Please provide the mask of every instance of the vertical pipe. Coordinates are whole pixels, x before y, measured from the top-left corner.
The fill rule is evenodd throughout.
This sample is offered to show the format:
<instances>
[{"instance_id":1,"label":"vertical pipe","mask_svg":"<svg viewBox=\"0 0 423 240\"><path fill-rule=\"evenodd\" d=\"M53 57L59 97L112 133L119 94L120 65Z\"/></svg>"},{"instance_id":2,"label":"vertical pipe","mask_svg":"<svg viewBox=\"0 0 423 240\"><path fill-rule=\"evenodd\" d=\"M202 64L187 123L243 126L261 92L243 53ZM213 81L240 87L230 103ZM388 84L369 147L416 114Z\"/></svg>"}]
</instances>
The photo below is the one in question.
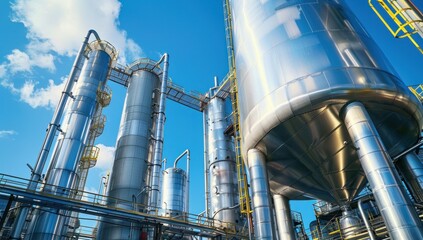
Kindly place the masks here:
<instances>
[{"instance_id":1,"label":"vertical pipe","mask_svg":"<svg viewBox=\"0 0 423 240\"><path fill-rule=\"evenodd\" d=\"M50 123L47 129L46 135L34 169L31 175L31 180L28 185L27 189L31 191L36 190L37 185L41 178L42 173L54 139L56 133L60 126L60 121L62 117L68 98L71 94L72 88L78 77L79 72L77 71L83 60L84 55L84 51L88 44L89 39L91 34L94 34L97 40L101 40L100 39L96 31L92 30L89 30L77 54L70 73L68 78L65 84L64 90L62 93L54 114ZM18 214L18 216L14 224L11 235L11 239L19 239L22 232L25 221L29 211L29 207L22 207Z\"/></svg>"},{"instance_id":2,"label":"vertical pipe","mask_svg":"<svg viewBox=\"0 0 423 240\"><path fill-rule=\"evenodd\" d=\"M416 202L423 203L423 164L415 152L411 152L406 155L397 161L396 165L399 171L402 175L405 181L406 185L412 194Z\"/></svg>"},{"instance_id":3,"label":"vertical pipe","mask_svg":"<svg viewBox=\"0 0 423 240\"><path fill-rule=\"evenodd\" d=\"M366 214L363 209L362 204L362 202L363 198L360 198L358 202L358 206L362 219L364 222L369 236L371 240L377 240L377 239L371 226Z\"/></svg>"},{"instance_id":4,"label":"vertical pipe","mask_svg":"<svg viewBox=\"0 0 423 240\"><path fill-rule=\"evenodd\" d=\"M273 197L274 203L274 207L276 214L276 218L279 236L279 239L284 240L295 240L295 236L290 206L288 198L282 195L278 194L274 194Z\"/></svg>"},{"instance_id":5,"label":"vertical pipe","mask_svg":"<svg viewBox=\"0 0 423 240\"><path fill-rule=\"evenodd\" d=\"M188 149L186 149L182 154L175 159L174 166L174 170L175 168L176 170L178 161L185 155L187 156L187 163L186 172L187 176L186 185L186 189L184 199L185 211L188 212L189 212L189 197L190 171L190 150Z\"/></svg>"},{"instance_id":6,"label":"vertical pipe","mask_svg":"<svg viewBox=\"0 0 423 240\"><path fill-rule=\"evenodd\" d=\"M210 217L209 206L210 193L209 190L209 178L208 149L208 130L207 117L208 119L207 111L205 108L203 111L203 140L204 146L203 144L204 152L204 157L203 155L204 161L204 180L205 200L205 214L208 219Z\"/></svg>"},{"instance_id":7,"label":"vertical pipe","mask_svg":"<svg viewBox=\"0 0 423 240\"><path fill-rule=\"evenodd\" d=\"M154 149L153 154L153 162L151 174L151 190L149 200L150 213L154 213L157 209L158 205L159 187L160 181L160 175L162 156L163 150L164 134L165 112L165 104L167 84L169 59L169 54L165 53L162 58L163 62L163 71L160 91L159 108L157 113L156 124L156 129L154 137L155 141Z\"/></svg>"},{"instance_id":8,"label":"vertical pipe","mask_svg":"<svg viewBox=\"0 0 423 240\"><path fill-rule=\"evenodd\" d=\"M363 104L356 102L352 102L345 106L341 115L344 120L345 124L356 150L363 169L372 190L374 196L391 238L394 239L423 239L423 226L410 200L402 186L400 179L374 125Z\"/></svg>"},{"instance_id":9,"label":"vertical pipe","mask_svg":"<svg viewBox=\"0 0 423 240\"><path fill-rule=\"evenodd\" d=\"M260 151L256 149L250 149L247 154L247 158L250 176L250 180L252 195L253 213L254 217L255 237L257 239L274 239L274 227L271 209L270 197L268 180L264 154Z\"/></svg>"}]
</instances>

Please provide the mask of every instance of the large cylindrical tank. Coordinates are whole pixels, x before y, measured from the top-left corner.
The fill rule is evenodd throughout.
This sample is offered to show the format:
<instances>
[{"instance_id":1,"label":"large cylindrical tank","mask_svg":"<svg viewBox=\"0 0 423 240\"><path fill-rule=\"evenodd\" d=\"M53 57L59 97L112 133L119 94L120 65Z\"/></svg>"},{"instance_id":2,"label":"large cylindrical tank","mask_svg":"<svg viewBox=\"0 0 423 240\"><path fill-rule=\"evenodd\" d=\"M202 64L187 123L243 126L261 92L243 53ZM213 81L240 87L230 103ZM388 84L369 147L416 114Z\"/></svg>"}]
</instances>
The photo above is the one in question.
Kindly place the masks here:
<instances>
[{"instance_id":1,"label":"large cylindrical tank","mask_svg":"<svg viewBox=\"0 0 423 240\"><path fill-rule=\"evenodd\" d=\"M139 60L129 67L136 67L129 82L116 145L115 156L107 194L107 206L121 208L131 210L136 210L145 211L136 206L139 204L146 204L146 197L148 193L148 189L146 189L148 158L150 147L150 140L152 131L155 107L158 105L159 85L160 81L157 73L148 68L143 65L139 68ZM108 223L104 222L100 223L97 239L138 239L140 234L140 228L139 224L132 224L127 221L106 219Z\"/></svg>"},{"instance_id":2,"label":"large cylindrical tank","mask_svg":"<svg viewBox=\"0 0 423 240\"><path fill-rule=\"evenodd\" d=\"M307 195L331 202L343 203L351 201L364 185L365 179L356 151L351 143L350 137L339 117L339 109L349 101L356 100L364 103L389 153L395 155L417 142L422 124L422 108L420 102L410 93L376 45L342 1L328 0L281 0L257 1L251 0L239 1L231 0L233 28L240 109L240 117L243 140L243 156L250 148L259 148L266 156L271 190L292 199L300 199Z\"/></svg>"},{"instance_id":3,"label":"large cylindrical tank","mask_svg":"<svg viewBox=\"0 0 423 240\"><path fill-rule=\"evenodd\" d=\"M188 181L186 172L182 169L178 168L167 168L163 173L162 198L161 208L164 212L163 211L164 216L174 218L181 219L185 218L189 208L188 203L187 194L186 194L188 186L187 179Z\"/></svg>"},{"instance_id":4,"label":"large cylindrical tank","mask_svg":"<svg viewBox=\"0 0 423 240\"><path fill-rule=\"evenodd\" d=\"M219 227L233 227L239 220L239 208L234 207L238 204L237 176L236 171L234 145L230 136L225 135L225 131L228 126L228 122L226 118L225 109L225 101L218 97L214 97L209 102L205 110L207 118L206 124L208 137L206 146L208 147L207 151L208 155L209 171L210 197L210 211L209 216L215 220L215 225Z\"/></svg>"},{"instance_id":5,"label":"large cylindrical tank","mask_svg":"<svg viewBox=\"0 0 423 240\"><path fill-rule=\"evenodd\" d=\"M87 138L96 104L97 98L97 90L104 85L114 57L116 52L110 44L104 41L96 41L90 44L90 51L81 71L81 74L73 90L73 99L68 109L61 128L62 130L58 138L57 142L46 179L46 183L43 191L47 193L67 197L75 196L76 191L70 191L76 181L77 183L79 178L76 172ZM59 215L67 215L65 212L55 209L42 208L34 218L35 226L30 239L49 239L58 238L63 227L56 227L59 219Z\"/></svg>"}]
</instances>

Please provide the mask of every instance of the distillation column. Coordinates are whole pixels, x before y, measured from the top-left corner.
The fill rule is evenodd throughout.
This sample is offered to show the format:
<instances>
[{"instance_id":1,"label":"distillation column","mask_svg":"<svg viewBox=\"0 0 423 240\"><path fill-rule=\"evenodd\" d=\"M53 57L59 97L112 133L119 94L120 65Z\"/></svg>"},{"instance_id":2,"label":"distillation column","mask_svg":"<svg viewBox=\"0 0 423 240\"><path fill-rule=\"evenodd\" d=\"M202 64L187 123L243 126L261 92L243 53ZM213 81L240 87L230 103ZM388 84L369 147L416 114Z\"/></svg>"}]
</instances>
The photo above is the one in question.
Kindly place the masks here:
<instances>
[{"instance_id":1,"label":"distillation column","mask_svg":"<svg viewBox=\"0 0 423 240\"><path fill-rule=\"evenodd\" d=\"M352 102L345 106L344 111L341 116L350 135L362 166L370 185L377 204L384 220L390 236L393 239L423 239L423 226L413 206L402 185L401 181L395 168L372 121L363 104L358 102Z\"/></svg>"},{"instance_id":2,"label":"distillation column","mask_svg":"<svg viewBox=\"0 0 423 240\"><path fill-rule=\"evenodd\" d=\"M146 205L147 197L146 181L150 144L150 138L152 133L154 108L158 105L159 95L159 87L160 81L158 75L149 68L135 69L129 81L125 103L123 110L116 146L115 156L107 194L107 206L133 210L145 211L147 209L136 209L139 204ZM101 222L98 230L97 239L139 239L141 226L138 224L132 224L126 221L111 219L107 219L107 222ZM137 61L132 65L137 67Z\"/></svg>"},{"instance_id":3,"label":"distillation column","mask_svg":"<svg viewBox=\"0 0 423 240\"><path fill-rule=\"evenodd\" d=\"M58 139L50 166L46 178L46 184L43 191L47 193L65 197L74 197L76 192L71 190L75 183L79 178L76 171L86 142L97 100L97 90L107 79L108 73L116 52L112 46L106 42L97 41L90 44L90 51L82 69L80 77L75 87L74 94L74 99L68 111L63 124L61 133ZM59 237L63 226L60 225L59 215L68 214L60 209L48 208L40 208L37 215L33 219L35 225L30 239L51 239Z\"/></svg>"},{"instance_id":4,"label":"distillation column","mask_svg":"<svg viewBox=\"0 0 423 240\"><path fill-rule=\"evenodd\" d=\"M214 219L215 226L222 227L232 227L238 223L239 219L239 215L237 185L236 172L233 145L231 138L224 133L228 125L225 117L225 101L218 97L213 97L208 104L205 110L208 118L206 123L208 131L207 135L208 137L207 143L208 163L210 191L210 217Z\"/></svg>"}]
</instances>

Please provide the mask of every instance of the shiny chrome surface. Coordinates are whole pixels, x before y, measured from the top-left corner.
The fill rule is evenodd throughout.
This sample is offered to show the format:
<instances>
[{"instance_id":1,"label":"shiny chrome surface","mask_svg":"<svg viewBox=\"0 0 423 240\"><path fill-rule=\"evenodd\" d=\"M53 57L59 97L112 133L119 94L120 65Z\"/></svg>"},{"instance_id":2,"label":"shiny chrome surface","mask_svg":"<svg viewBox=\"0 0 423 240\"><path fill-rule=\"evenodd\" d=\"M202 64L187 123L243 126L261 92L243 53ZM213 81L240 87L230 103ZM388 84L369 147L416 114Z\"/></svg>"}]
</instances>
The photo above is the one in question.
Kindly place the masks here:
<instances>
[{"instance_id":1,"label":"shiny chrome surface","mask_svg":"<svg viewBox=\"0 0 423 240\"><path fill-rule=\"evenodd\" d=\"M406 88L376 45L370 38L346 6L344 1L326 0L278 1L279 0L259 1L250 0L240 1L231 0L233 21L235 53L239 95L244 157L250 148L259 148L266 156L270 184L272 192L284 195L291 199L302 199L310 196L327 201L339 203L348 202L364 187L365 178L354 150L343 142L349 141L349 136L338 116L339 110L346 102L357 99L364 102L387 149L389 154L396 155L416 142L422 125L422 108L420 103Z\"/></svg>"},{"instance_id":2,"label":"shiny chrome surface","mask_svg":"<svg viewBox=\"0 0 423 240\"><path fill-rule=\"evenodd\" d=\"M83 54L88 44L89 38L93 33L98 41L100 39L96 31L92 30L89 30L85 38L83 43L80 48L73 64L72 68L61 96L51 121L47 129L46 137L45 138L33 172L32 171L31 177L31 181L28 186L28 190L35 190L41 178L42 173L52 144L57 131L59 129L60 123L68 98L70 95L74 85L79 76L80 72L79 66L83 63L85 59ZM18 239L22 233L22 229L29 210L28 208L23 208L19 211L17 219L14 224L12 231L11 238L14 239Z\"/></svg>"},{"instance_id":3,"label":"shiny chrome surface","mask_svg":"<svg viewBox=\"0 0 423 240\"><path fill-rule=\"evenodd\" d=\"M164 212L164 216L168 217L184 219L186 214L188 211L188 202L186 198L187 197L186 193L188 189L187 179L187 175L185 171L179 168L169 168L163 171L162 200L161 208Z\"/></svg>"},{"instance_id":4,"label":"shiny chrome surface","mask_svg":"<svg viewBox=\"0 0 423 240\"><path fill-rule=\"evenodd\" d=\"M408 189L411 193L416 202L423 203L423 164L421 160L414 152L410 152L398 161L397 160L396 165L403 178Z\"/></svg>"},{"instance_id":5,"label":"shiny chrome surface","mask_svg":"<svg viewBox=\"0 0 423 240\"><path fill-rule=\"evenodd\" d=\"M278 194L274 194L273 196L274 204L274 210L276 214L276 219L278 231L279 239L282 240L295 240L296 235L294 231L293 223L289 201L289 199L284 196Z\"/></svg>"},{"instance_id":6,"label":"shiny chrome surface","mask_svg":"<svg viewBox=\"0 0 423 240\"><path fill-rule=\"evenodd\" d=\"M155 119L154 148L152 158L152 163L150 181L151 181L149 185L151 187L151 191L149 193L148 206L151 207L151 212L154 212L158 206L159 202L161 166L163 150L164 134L165 112L165 105L167 82L168 74L169 56L166 52L157 64L158 66L163 60L163 71L161 83L160 88L160 93L158 109L155 113Z\"/></svg>"},{"instance_id":7,"label":"shiny chrome surface","mask_svg":"<svg viewBox=\"0 0 423 240\"><path fill-rule=\"evenodd\" d=\"M252 197L252 205L254 225L255 239L272 239L276 238L274 230L273 216L271 210L270 194L265 162L266 160L264 154L260 151L256 149L250 149L248 152L248 156L247 158L249 170L250 177L250 181Z\"/></svg>"},{"instance_id":8,"label":"shiny chrome surface","mask_svg":"<svg viewBox=\"0 0 423 240\"><path fill-rule=\"evenodd\" d=\"M366 227L370 240L377 240L377 238L373 229L370 223L367 215L364 211L362 204L363 200L363 198L360 198L358 202L358 208L362 219Z\"/></svg>"},{"instance_id":9,"label":"shiny chrome surface","mask_svg":"<svg viewBox=\"0 0 423 240\"><path fill-rule=\"evenodd\" d=\"M157 75L145 69L140 69L134 72L129 82L116 146L115 157L111 176L109 181L107 206L112 207L118 207L133 210L133 198L136 204L146 204L147 191L145 191L146 183L146 173L148 165L147 159L149 154L151 130L153 125L153 106L158 104L158 90L160 81ZM139 239L139 226L135 227L132 233L130 223L119 220L108 220L109 223L102 222L99 227L97 239L128 239L130 235L134 239ZM116 202L115 198L125 200L126 202Z\"/></svg>"},{"instance_id":10,"label":"shiny chrome surface","mask_svg":"<svg viewBox=\"0 0 423 240\"><path fill-rule=\"evenodd\" d=\"M392 239L423 239L423 227L414 207L403 186L390 157L377 130L363 104L358 102L351 102L343 110L341 117L344 121L352 140L350 147L354 148L357 153L360 162L371 188L378 207L385 222L389 234Z\"/></svg>"},{"instance_id":11,"label":"shiny chrome surface","mask_svg":"<svg viewBox=\"0 0 423 240\"><path fill-rule=\"evenodd\" d=\"M238 200L237 181L235 163L235 156L233 143L230 137L224 134L225 129L229 126L226 120L225 107L225 100L215 97L210 101L205 110L207 118L207 140L208 166L210 189L210 216L214 216L215 221L218 225L218 227L227 227L225 223L234 224L239 220L239 208L231 208L237 204Z\"/></svg>"},{"instance_id":12,"label":"shiny chrome surface","mask_svg":"<svg viewBox=\"0 0 423 240\"><path fill-rule=\"evenodd\" d=\"M344 207L342 214L342 216L339 221L340 223L340 227L342 234L343 238L348 238L355 235L361 231L360 227L361 223L360 219L358 218L354 212Z\"/></svg>"},{"instance_id":13,"label":"shiny chrome surface","mask_svg":"<svg viewBox=\"0 0 423 240\"><path fill-rule=\"evenodd\" d=\"M85 61L80 77L73 92L74 98L69 109L62 125L62 131L58 139L46 179L46 186L43 191L50 194L68 197L72 197L75 193L70 191L79 178L76 172L83 149L88 135L92 117L95 109L97 93L98 87L107 80L107 76L111 62L111 57L105 52L94 48L88 55L89 59ZM34 220L36 223L30 239L42 239L58 237L62 228L59 223L59 216L55 213L67 214L60 210L50 209L41 209L38 216Z\"/></svg>"}]
</instances>

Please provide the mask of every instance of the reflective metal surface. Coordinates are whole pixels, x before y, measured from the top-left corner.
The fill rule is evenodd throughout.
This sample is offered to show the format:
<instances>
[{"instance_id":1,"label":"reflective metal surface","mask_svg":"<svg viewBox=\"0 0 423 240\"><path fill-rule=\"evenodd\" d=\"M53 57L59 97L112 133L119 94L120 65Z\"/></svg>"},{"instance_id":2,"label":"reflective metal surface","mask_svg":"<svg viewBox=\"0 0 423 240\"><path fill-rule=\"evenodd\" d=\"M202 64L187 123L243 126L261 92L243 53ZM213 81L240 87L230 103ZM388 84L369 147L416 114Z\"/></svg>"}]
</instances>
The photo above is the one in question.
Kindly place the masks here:
<instances>
[{"instance_id":1,"label":"reflective metal surface","mask_svg":"<svg viewBox=\"0 0 423 240\"><path fill-rule=\"evenodd\" d=\"M423 225L416 212L416 211L403 186L390 157L387 152L375 126L372 121L363 104L358 102L352 102L346 106L341 115L345 122L346 127L352 140L351 147L355 148L365 174L370 186L379 209L384 220L391 239L423 239Z\"/></svg>"},{"instance_id":2,"label":"reflective metal surface","mask_svg":"<svg viewBox=\"0 0 423 240\"><path fill-rule=\"evenodd\" d=\"M154 73L142 69L134 72L129 82L116 146L115 157L112 172L109 183L107 206L112 207L118 207L133 210L133 204L146 204L146 200L147 191L145 190L146 182L146 174L148 163L147 159L149 154L151 131L153 124L153 106L158 104L158 98L159 94L158 90L160 82L158 76ZM100 224L97 239L129 239L131 236L134 240L139 238L139 226L135 226L131 233L131 226L129 222L118 220L106 220L110 223L103 222ZM126 202L116 202L116 198L126 200Z\"/></svg>"},{"instance_id":3,"label":"reflective metal surface","mask_svg":"<svg viewBox=\"0 0 423 240\"><path fill-rule=\"evenodd\" d=\"M349 136L338 116L340 108L348 101L358 99L365 103L371 117L389 153L395 155L415 143L422 125L422 108L420 103L405 87L381 52L346 6L344 1L326 0L312 0L292 1L280 0L258 1L251 0L239 1L231 0L235 50L244 156L250 148L258 148L266 155L271 191L294 199L302 199L310 196L332 202L341 203L351 201L364 185L365 179L354 149L344 142L349 142Z\"/></svg>"},{"instance_id":4,"label":"reflective metal surface","mask_svg":"<svg viewBox=\"0 0 423 240\"><path fill-rule=\"evenodd\" d=\"M163 173L162 198L161 208L164 212L164 216L168 217L184 219L185 215L188 211L188 202L186 198L186 193L188 188L187 181L187 175L183 169L177 168L167 168Z\"/></svg>"},{"instance_id":5,"label":"reflective metal surface","mask_svg":"<svg viewBox=\"0 0 423 240\"><path fill-rule=\"evenodd\" d=\"M58 139L46 179L46 186L43 191L51 194L67 197L71 197L76 193L69 191L80 178L76 173L77 167L88 135L92 117L95 109L97 92L98 87L106 81L111 62L111 58L106 52L99 50L93 50L88 55L89 59L84 64L78 81L73 92L74 98L69 109L62 125L62 131ZM36 221L35 227L31 235L31 239L42 239L58 237L63 226L60 226L57 213L67 214L59 210L53 209L40 209L39 214L34 221Z\"/></svg>"},{"instance_id":6,"label":"reflective metal surface","mask_svg":"<svg viewBox=\"0 0 423 240\"><path fill-rule=\"evenodd\" d=\"M208 165L210 197L210 216L214 216L215 221L219 226L217 227L226 227L225 223L236 224L239 219L239 208L231 208L238 204L237 178L236 177L235 159L234 146L230 136L224 134L225 130L228 126L225 111L225 100L215 97L210 101L205 110L207 118L206 127L207 125L207 141Z\"/></svg>"},{"instance_id":7,"label":"reflective metal surface","mask_svg":"<svg viewBox=\"0 0 423 240\"><path fill-rule=\"evenodd\" d=\"M274 229L273 216L271 210L270 194L268 180L267 176L265 163L266 159L263 153L256 149L250 149L248 152L248 160L247 158L249 169L251 190L252 196L252 206L254 225L255 239L272 239L276 238L274 233Z\"/></svg>"},{"instance_id":8,"label":"reflective metal surface","mask_svg":"<svg viewBox=\"0 0 423 240\"><path fill-rule=\"evenodd\" d=\"M353 236L361 231L360 226L361 228L361 222L354 212L346 208L344 208L342 214L342 216L339 221L340 223L340 227L342 234L343 237L348 239L349 237Z\"/></svg>"},{"instance_id":9,"label":"reflective metal surface","mask_svg":"<svg viewBox=\"0 0 423 240\"><path fill-rule=\"evenodd\" d=\"M273 195L274 205L274 210L276 214L276 218L278 230L279 239L282 240L295 240L296 235L294 231L293 221L292 219L290 205L289 203L289 199L281 195L275 194Z\"/></svg>"},{"instance_id":10,"label":"reflective metal surface","mask_svg":"<svg viewBox=\"0 0 423 240\"><path fill-rule=\"evenodd\" d=\"M74 84L79 77L81 69L80 68L85 60L84 57L84 52L88 44L89 39L92 33L94 34L97 40L100 41L100 39L96 31L92 30L89 30L85 38L83 43L80 48L76 57L70 73L63 91L50 124L47 129L46 136L43 143L40 153L38 157L31 176L31 181L28 186L28 190L35 190L41 178L42 173L50 151L51 146L55 137L56 133L60 126L60 121L62 117L69 96L73 88ZM14 239L18 239L22 233L22 229L29 211L29 208L21 208L15 221L12 231L11 238Z\"/></svg>"},{"instance_id":11,"label":"reflective metal surface","mask_svg":"<svg viewBox=\"0 0 423 240\"><path fill-rule=\"evenodd\" d=\"M423 203L423 164L421 160L414 152L411 152L397 162L396 165L404 180L408 188L416 202Z\"/></svg>"},{"instance_id":12,"label":"reflective metal surface","mask_svg":"<svg viewBox=\"0 0 423 240\"><path fill-rule=\"evenodd\" d=\"M362 204L363 200L363 198L360 198L358 202L358 208L363 221L366 227L370 240L377 240L377 238L373 229L370 223L367 215L364 211Z\"/></svg>"}]
</instances>

